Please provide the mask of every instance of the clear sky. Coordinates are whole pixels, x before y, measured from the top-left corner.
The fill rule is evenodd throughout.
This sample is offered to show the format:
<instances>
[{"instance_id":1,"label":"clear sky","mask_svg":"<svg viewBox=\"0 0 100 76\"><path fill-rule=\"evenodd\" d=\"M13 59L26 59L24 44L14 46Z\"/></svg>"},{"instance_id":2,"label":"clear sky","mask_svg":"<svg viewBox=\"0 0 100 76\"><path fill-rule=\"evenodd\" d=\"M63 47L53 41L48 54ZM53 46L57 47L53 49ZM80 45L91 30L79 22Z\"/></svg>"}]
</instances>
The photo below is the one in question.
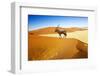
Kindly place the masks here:
<instances>
[{"instance_id":1,"label":"clear sky","mask_svg":"<svg viewBox=\"0 0 100 76\"><path fill-rule=\"evenodd\" d=\"M88 17L81 17L77 16L79 17L75 16L58 16L44 15L28 15L28 23L29 31L40 28L47 27L57 27L55 26L60 25L60 27L87 27L88 25Z\"/></svg>"}]
</instances>

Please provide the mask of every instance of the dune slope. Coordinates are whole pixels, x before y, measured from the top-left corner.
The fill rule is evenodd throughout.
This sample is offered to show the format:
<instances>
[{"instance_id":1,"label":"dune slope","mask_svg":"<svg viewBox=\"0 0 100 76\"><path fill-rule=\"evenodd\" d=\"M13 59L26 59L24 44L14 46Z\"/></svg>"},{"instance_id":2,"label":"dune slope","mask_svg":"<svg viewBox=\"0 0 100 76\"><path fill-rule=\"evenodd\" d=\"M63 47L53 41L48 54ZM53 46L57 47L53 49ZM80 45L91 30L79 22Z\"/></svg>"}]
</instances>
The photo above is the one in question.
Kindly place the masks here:
<instances>
[{"instance_id":1,"label":"dune slope","mask_svg":"<svg viewBox=\"0 0 100 76\"><path fill-rule=\"evenodd\" d=\"M45 60L60 59L66 59L81 58L87 58L88 56L88 52L87 54L88 48L87 50L88 46L86 43L80 41L80 40L72 38L59 38L51 37L53 38L42 36L33 35L29 34L28 47L29 47L28 50L28 59L29 61L34 60Z\"/></svg>"}]
</instances>

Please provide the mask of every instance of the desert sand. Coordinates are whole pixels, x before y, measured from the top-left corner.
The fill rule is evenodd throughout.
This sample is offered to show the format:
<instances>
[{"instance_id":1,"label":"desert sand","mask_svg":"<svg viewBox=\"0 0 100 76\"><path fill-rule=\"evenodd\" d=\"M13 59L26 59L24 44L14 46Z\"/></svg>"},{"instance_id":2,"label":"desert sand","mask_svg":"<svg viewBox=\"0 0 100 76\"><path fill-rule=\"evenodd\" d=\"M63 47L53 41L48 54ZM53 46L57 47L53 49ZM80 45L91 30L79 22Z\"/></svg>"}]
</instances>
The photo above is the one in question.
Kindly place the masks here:
<instances>
[{"instance_id":1,"label":"desert sand","mask_svg":"<svg viewBox=\"0 0 100 76\"><path fill-rule=\"evenodd\" d=\"M52 31L52 28L48 29L50 28L48 28L46 29L46 27L44 31L42 28L42 31L38 30L33 31L29 32L28 37L29 38L28 41L28 59L29 61L36 60L48 60L63 59L73 59L88 58L88 48L87 31L86 29L83 30L82 28L81 31L78 27L78 29L74 28L76 29L73 28L74 30L67 28L72 31L68 31L68 35L67 38L59 38L57 33L54 33L54 27ZM47 29L49 30L48 32Z\"/></svg>"}]
</instances>

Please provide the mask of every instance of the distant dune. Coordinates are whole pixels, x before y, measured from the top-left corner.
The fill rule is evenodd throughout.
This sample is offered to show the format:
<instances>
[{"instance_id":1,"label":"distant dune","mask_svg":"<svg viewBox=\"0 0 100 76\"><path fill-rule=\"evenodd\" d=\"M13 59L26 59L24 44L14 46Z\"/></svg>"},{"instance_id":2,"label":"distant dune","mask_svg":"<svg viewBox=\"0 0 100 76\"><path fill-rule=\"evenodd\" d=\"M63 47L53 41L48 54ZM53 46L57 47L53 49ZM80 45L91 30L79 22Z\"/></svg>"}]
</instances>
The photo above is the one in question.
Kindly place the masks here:
<instances>
[{"instance_id":1,"label":"distant dune","mask_svg":"<svg viewBox=\"0 0 100 76\"><path fill-rule=\"evenodd\" d=\"M87 36L88 34L87 29L77 28L64 28L68 31L68 35L67 38L59 38L57 33L54 32L55 28L56 27L47 27L49 28L45 28L36 30L29 32L28 37L28 59L29 61L36 60L45 60L60 59L71 59L84 58L88 58L88 43Z\"/></svg>"},{"instance_id":2,"label":"distant dune","mask_svg":"<svg viewBox=\"0 0 100 76\"><path fill-rule=\"evenodd\" d=\"M37 35L42 34L52 34L57 33L55 31L56 27L45 27L47 28L43 28L35 30L28 32L31 34ZM68 32L72 32L79 31L88 30L85 28L81 28L75 27L72 27L68 28L62 28L64 29Z\"/></svg>"}]
</instances>

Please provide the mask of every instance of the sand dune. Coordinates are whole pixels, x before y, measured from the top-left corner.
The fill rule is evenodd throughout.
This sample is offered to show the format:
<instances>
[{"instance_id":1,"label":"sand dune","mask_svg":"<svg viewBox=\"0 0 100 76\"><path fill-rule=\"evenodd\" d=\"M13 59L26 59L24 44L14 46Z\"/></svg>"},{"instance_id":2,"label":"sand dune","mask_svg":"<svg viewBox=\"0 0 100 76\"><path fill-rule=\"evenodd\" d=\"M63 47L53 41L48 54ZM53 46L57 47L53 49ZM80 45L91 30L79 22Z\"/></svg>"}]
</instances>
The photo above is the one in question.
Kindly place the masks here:
<instances>
[{"instance_id":1,"label":"sand dune","mask_svg":"<svg viewBox=\"0 0 100 76\"><path fill-rule=\"evenodd\" d=\"M77 28L64 28L67 30L67 34L68 34L67 38L59 38L59 35L58 34L54 32L55 28L56 27L47 27L49 28L37 29L39 30L30 31L28 34L28 59L29 61L36 60L47 60L62 59L69 59L84 58L88 58L88 33L87 29Z\"/></svg>"},{"instance_id":2,"label":"sand dune","mask_svg":"<svg viewBox=\"0 0 100 76\"><path fill-rule=\"evenodd\" d=\"M44 60L59 59L66 59L81 58L87 58L88 54L87 56L87 51L88 49L87 50L88 45L87 47L86 43L81 42L81 41L76 39L70 38L66 39L68 38L63 39L65 38L60 39L58 38L54 38L38 36L30 35L29 38L28 47L29 45L28 52L28 60Z\"/></svg>"},{"instance_id":3,"label":"sand dune","mask_svg":"<svg viewBox=\"0 0 100 76\"><path fill-rule=\"evenodd\" d=\"M73 38L77 39L86 43L88 43L88 31L86 30L84 31L78 31L67 33L67 37L65 38ZM57 34L41 34L40 36L55 37L59 37L59 35Z\"/></svg>"}]
</instances>

